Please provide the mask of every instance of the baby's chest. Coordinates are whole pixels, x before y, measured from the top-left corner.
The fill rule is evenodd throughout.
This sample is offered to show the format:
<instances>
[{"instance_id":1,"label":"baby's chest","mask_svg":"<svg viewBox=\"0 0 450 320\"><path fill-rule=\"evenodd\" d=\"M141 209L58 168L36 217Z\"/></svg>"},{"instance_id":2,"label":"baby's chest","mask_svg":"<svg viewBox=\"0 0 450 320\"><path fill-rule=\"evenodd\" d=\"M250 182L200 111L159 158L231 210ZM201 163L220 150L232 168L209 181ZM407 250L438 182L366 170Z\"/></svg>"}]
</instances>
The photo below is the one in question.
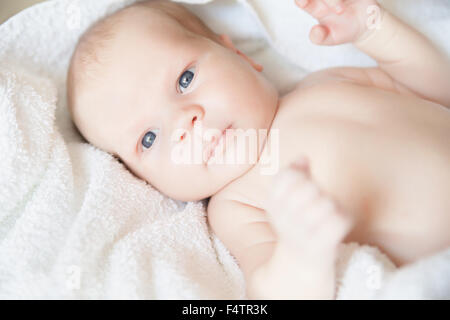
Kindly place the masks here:
<instances>
[{"instance_id":1,"label":"baby's chest","mask_svg":"<svg viewBox=\"0 0 450 320\"><path fill-rule=\"evenodd\" d=\"M391 93L377 92L371 95L371 90L335 93L331 91L326 99L317 94L314 98L305 97L289 100L271 128L278 130L280 166L285 166L303 155L310 160L312 178L324 192L332 196L344 210L357 217L355 230L348 239L359 242L383 245L385 250L399 257L397 261L410 261L417 254L411 251L408 256L400 257L400 252L414 241L428 235L430 240L426 243L422 240L423 251L449 240L441 226L449 223L450 203L444 193L450 189L450 145L447 140L450 133L450 113L446 110L419 99L405 98ZM377 241L386 238L389 233L391 241Z\"/></svg>"},{"instance_id":2,"label":"baby's chest","mask_svg":"<svg viewBox=\"0 0 450 320\"><path fill-rule=\"evenodd\" d=\"M293 162L301 158L306 157L309 163L312 179L324 192L331 195L349 211L356 213L366 208L369 195L373 192L373 181L371 171L377 167L379 172L381 164L375 161L377 152L383 152L386 156L386 151L380 150L378 137L371 132L370 126L362 120L356 120L347 114L342 108L348 108L348 104L344 107L329 98L317 97L318 102L311 98L300 95L297 99L289 99L280 105L280 111L273 123L268 141L267 147L272 155L272 159L276 157L279 165L279 170L288 166Z\"/></svg>"},{"instance_id":3,"label":"baby's chest","mask_svg":"<svg viewBox=\"0 0 450 320\"><path fill-rule=\"evenodd\" d=\"M324 191L334 195L351 210L362 210L382 194L398 195L404 191L411 190L410 180L422 181L421 185L438 181L443 188L445 180L441 178L449 173L450 147L448 140L450 133L450 111L417 98L407 97L381 90L345 84L334 86L328 85L305 94L301 93L285 99L280 105L280 110L273 123L267 145L278 155L280 169L301 157L307 157L310 163L312 178ZM395 197L389 197L393 202ZM361 202L356 199L366 199Z\"/></svg>"}]
</instances>

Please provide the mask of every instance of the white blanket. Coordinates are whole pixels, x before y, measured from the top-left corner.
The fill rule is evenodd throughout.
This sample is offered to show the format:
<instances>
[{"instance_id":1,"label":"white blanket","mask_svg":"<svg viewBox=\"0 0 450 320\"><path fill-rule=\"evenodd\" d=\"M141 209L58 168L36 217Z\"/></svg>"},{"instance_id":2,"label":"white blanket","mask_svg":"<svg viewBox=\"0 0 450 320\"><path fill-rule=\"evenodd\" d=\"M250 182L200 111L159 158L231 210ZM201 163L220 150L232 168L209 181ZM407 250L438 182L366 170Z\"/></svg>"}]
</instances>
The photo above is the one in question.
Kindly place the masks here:
<instances>
[{"instance_id":1,"label":"white blanket","mask_svg":"<svg viewBox=\"0 0 450 320\"><path fill-rule=\"evenodd\" d=\"M242 274L235 260L207 226L204 202L181 203L167 198L142 181L137 179L108 154L88 144L76 133L66 109L65 80L69 58L81 33L97 19L135 1L105 0L56 0L46 2L25 10L0 26L0 298L81 299L99 298L104 299L245 299L245 285ZM309 72L319 68L337 65L369 65L374 63L350 46L320 48L309 44L307 34L313 20L296 8L291 0L214 0L185 0L197 4L187 6L201 17L216 31L230 34L239 48L264 65L266 75L282 93L289 91L296 82ZM450 298L450 249L399 270L376 248L349 244L341 246L338 264L338 299L361 298ZM391 7L418 27L449 53L450 48L446 38L450 24L450 7L447 1L414 1L398 0L389 2Z\"/></svg>"}]
</instances>

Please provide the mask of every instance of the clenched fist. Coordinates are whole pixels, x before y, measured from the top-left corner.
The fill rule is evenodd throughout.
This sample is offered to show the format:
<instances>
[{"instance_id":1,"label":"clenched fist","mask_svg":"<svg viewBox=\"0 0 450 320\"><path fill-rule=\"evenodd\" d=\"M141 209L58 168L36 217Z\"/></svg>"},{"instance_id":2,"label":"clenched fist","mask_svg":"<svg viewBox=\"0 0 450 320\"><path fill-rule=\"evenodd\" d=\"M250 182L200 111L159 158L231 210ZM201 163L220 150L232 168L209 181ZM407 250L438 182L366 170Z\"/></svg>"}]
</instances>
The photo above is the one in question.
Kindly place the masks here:
<instances>
[{"instance_id":1,"label":"clenched fist","mask_svg":"<svg viewBox=\"0 0 450 320\"><path fill-rule=\"evenodd\" d=\"M342 212L331 198L323 193L311 179L307 162L295 164L284 170L274 177L273 191L269 200L267 210L270 221L281 241L302 252L317 252L324 253L324 251L335 250L337 246L349 232L353 224L350 216Z\"/></svg>"}]
</instances>

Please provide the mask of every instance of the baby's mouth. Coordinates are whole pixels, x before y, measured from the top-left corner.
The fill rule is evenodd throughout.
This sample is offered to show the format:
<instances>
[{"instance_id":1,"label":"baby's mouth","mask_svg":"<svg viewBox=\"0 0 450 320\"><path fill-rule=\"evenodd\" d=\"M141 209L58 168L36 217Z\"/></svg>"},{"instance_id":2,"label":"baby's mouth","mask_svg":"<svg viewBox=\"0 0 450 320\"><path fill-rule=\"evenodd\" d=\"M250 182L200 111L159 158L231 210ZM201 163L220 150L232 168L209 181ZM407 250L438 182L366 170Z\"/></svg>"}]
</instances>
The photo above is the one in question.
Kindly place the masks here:
<instances>
[{"instance_id":1,"label":"baby's mouth","mask_svg":"<svg viewBox=\"0 0 450 320\"><path fill-rule=\"evenodd\" d=\"M233 125L228 125L222 132L220 136L214 138L208 146L207 145L206 152L206 163L209 164L210 160L214 158L215 155L224 149L224 145L226 133L226 130L231 129Z\"/></svg>"}]
</instances>

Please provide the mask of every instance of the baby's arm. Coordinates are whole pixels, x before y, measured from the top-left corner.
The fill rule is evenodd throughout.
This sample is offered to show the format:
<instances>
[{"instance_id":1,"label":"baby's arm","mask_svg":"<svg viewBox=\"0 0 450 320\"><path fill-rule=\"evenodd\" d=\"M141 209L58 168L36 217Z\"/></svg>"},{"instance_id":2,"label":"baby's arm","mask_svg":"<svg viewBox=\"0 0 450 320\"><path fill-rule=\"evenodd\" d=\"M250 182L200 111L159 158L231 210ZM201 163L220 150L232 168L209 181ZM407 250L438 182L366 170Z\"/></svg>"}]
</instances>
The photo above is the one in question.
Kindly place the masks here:
<instances>
[{"instance_id":1,"label":"baby's arm","mask_svg":"<svg viewBox=\"0 0 450 320\"><path fill-rule=\"evenodd\" d=\"M247 286L247 294L250 299L331 299L335 297L335 274L334 270L337 245L350 229L349 219L338 213L332 201L320 193L316 186L298 168L286 170L277 176L273 188L273 195L268 209L270 224L265 215L265 211L235 201L212 198L208 207L208 217L213 230L236 258L244 274Z\"/></svg>"},{"instance_id":2,"label":"baby's arm","mask_svg":"<svg viewBox=\"0 0 450 320\"><path fill-rule=\"evenodd\" d=\"M450 107L450 62L447 56L440 51L423 35L398 19L385 10L381 10L381 15L379 24L379 28L375 28L372 34L365 39L355 42L356 47L363 51L373 58L378 62L380 68L391 76L395 80L414 92L425 98Z\"/></svg>"},{"instance_id":3,"label":"baby's arm","mask_svg":"<svg viewBox=\"0 0 450 320\"><path fill-rule=\"evenodd\" d=\"M297 4L319 21L319 25L314 27L311 32L311 40L317 44L324 45L334 45L351 42L358 48L373 58L378 62L380 69L387 73L390 77L405 87L426 99L437 102L450 107L450 59L442 52L437 49L426 37L379 6L375 0L305 0L301 5L299 0ZM326 3L334 3L342 6L340 10L327 7ZM319 2L322 3L322 11L318 10Z\"/></svg>"}]
</instances>

